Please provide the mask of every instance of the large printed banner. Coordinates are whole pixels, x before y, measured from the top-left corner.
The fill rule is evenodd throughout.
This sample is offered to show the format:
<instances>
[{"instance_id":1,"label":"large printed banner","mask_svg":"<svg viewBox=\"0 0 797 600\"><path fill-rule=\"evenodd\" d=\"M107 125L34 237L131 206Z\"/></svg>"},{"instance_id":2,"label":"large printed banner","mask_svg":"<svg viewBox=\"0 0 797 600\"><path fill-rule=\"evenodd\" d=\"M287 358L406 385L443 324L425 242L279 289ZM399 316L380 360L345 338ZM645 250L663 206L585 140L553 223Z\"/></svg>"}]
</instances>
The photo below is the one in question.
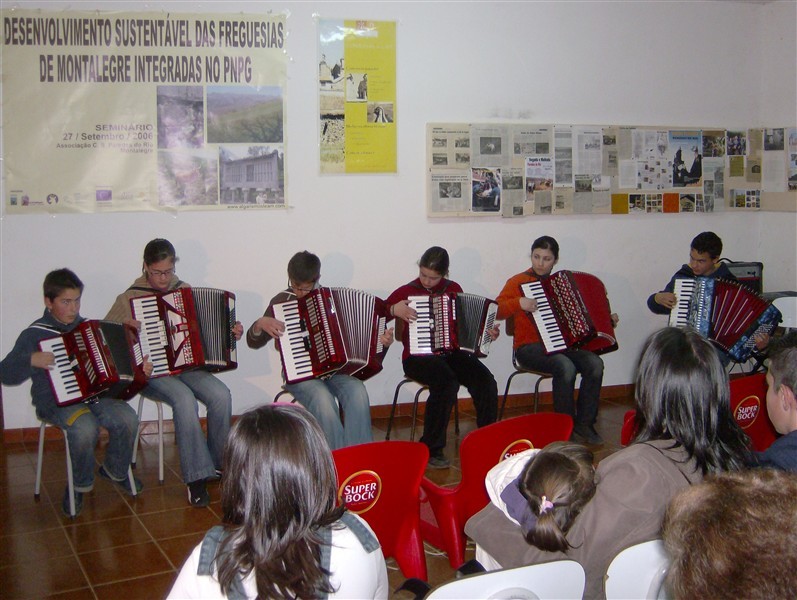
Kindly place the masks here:
<instances>
[{"instance_id":1,"label":"large printed banner","mask_svg":"<svg viewBox=\"0 0 797 600\"><path fill-rule=\"evenodd\" d=\"M320 168L322 173L395 173L397 169L396 98L396 23L362 20L319 20L319 96L320 118Z\"/></svg>"},{"instance_id":2,"label":"large printed banner","mask_svg":"<svg viewBox=\"0 0 797 600\"><path fill-rule=\"evenodd\" d=\"M200 15L153 13L56 12L3 10L2 81L4 164L6 182L3 201L5 213L212 209L285 206L284 155L286 55L283 49L286 35L284 15Z\"/></svg>"}]
</instances>

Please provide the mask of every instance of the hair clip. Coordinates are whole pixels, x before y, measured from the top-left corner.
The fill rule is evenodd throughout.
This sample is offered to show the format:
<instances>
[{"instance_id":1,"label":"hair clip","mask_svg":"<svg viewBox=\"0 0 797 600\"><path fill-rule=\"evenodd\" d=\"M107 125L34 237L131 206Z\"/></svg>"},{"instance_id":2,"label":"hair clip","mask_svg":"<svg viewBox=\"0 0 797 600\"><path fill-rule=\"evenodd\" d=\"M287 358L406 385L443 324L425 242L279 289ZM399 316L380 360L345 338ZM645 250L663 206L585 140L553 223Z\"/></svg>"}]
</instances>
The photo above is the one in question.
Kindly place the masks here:
<instances>
[{"instance_id":1,"label":"hair clip","mask_svg":"<svg viewBox=\"0 0 797 600\"><path fill-rule=\"evenodd\" d=\"M554 504L548 500L544 494L541 498L540 507L540 512L539 510L540 516L549 510L554 509Z\"/></svg>"}]
</instances>

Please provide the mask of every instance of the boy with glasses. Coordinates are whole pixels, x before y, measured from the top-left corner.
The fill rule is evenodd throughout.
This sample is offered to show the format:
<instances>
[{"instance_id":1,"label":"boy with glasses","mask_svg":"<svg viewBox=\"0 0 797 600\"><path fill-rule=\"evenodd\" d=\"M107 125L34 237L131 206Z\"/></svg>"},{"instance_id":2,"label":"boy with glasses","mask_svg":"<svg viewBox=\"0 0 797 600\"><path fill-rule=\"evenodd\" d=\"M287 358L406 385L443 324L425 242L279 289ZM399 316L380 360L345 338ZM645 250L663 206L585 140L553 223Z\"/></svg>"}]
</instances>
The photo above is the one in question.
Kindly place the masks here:
<instances>
[{"instance_id":1,"label":"boy with glasses","mask_svg":"<svg viewBox=\"0 0 797 600\"><path fill-rule=\"evenodd\" d=\"M328 377L311 379L291 384L285 384L284 388L317 419L333 451L338 448L372 441L370 407L367 391L362 381L349 375L335 373ZM288 263L288 288L272 298L263 316L256 320L247 331L246 339L249 347L255 349L263 347L272 339L278 340L285 333L285 323L275 318L274 305L303 298L319 286L321 263L317 256L307 251L295 253ZM391 328L382 336L382 342L386 347L393 342L393 332ZM341 420L338 405L342 410L346 420Z\"/></svg>"}]
</instances>

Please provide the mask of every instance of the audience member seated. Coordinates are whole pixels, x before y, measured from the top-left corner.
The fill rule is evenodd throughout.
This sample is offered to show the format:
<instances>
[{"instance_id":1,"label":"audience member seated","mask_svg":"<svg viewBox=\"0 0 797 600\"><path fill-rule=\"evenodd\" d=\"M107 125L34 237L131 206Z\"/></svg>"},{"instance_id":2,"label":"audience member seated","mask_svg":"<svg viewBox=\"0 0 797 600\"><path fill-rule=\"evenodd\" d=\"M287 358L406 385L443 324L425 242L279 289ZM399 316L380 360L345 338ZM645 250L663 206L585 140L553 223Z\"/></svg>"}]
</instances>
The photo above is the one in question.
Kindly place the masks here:
<instances>
[{"instance_id":1,"label":"audience member seated","mask_svg":"<svg viewBox=\"0 0 797 600\"><path fill-rule=\"evenodd\" d=\"M477 544L476 558L488 569L507 568L568 558L578 561L584 568L586 575L584 598L605 598L604 579L611 560L624 548L659 537L662 517L668 502L676 493L712 473L739 470L751 460L746 437L733 419L729 407L729 390L727 376L711 343L692 331L675 328L666 328L653 334L646 343L637 370L635 386L637 436L632 444L601 461L596 471L597 488L594 497L585 506L567 534L569 549L565 552L549 552L528 544L521 528L492 503L468 521L465 531Z\"/></svg>"},{"instance_id":2,"label":"audience member seated","mask_svg":"<svg viewBox=\"0 0 797 600\"><path fill-rule=\"evenodd\" d=\"M331 453L322 430L310 413L300 406L280 403L260 407L244 413L232 427L224 452L224 473L221 495L222 525L212 528L187 559L168 598L387 598L388 591L385 561L376 537L366 522L336 504L336 472Z\"/></svg>"},{"instance_id":3,"label":"audience member seated","mask_svg":"<svg viewBox=\"0 0 797 600\"><path fill-rule=\"evenodd\" d=\"M756 455L761 466L777 468L797 472L797 399L794 394L797 389L797 332L792 332L769 344L769 368L766 378L768 389L766 397L768 416L778 433L783 434L766 450Z\"/></svg>"},{"instance_id":4,"label":"audience member seated","mask_svg":"<svg viewBox=\"0 0 797 600\"><path fill-rule=\"evenodd\" d=\"M667 585L672 596L677 600L695 598L763 600L797 598L797 511L794 506L797 495L797 474L767 469L721 474L706 478L702 483L685 489L672 500L664 518L663 537L671 562L667 577Z\"/></svg>"},{"instance_id":5,"label":"audience member seated","mask_svg":"<svg viewBox=\"0 0 797 600\"><path fill-rule=\"evenodd\" d=\"M521 527L528 543L544 550L566 552L570 546L565 536L582 508L595 494L593 455L584 445L568 442L553 442L541 449L527 450L507 458L491 469L487 474L485 484L492 503L503 511L504 515Z\"/></svg>"}]
</instances>

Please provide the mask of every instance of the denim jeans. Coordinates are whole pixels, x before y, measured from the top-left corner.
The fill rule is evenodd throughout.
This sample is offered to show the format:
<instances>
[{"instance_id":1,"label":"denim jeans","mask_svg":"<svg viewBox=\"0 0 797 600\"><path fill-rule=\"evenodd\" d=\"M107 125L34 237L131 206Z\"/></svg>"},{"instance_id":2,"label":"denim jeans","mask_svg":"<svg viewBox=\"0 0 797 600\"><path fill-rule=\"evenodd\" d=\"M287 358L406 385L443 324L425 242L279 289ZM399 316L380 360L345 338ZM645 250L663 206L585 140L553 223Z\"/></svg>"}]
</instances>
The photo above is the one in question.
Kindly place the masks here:
<instances>
[{"instance_id":1,"label":"denim jeans","mask_svg":"<svg viewBox=\"0 0 797 600\"><path fill-rule=\"evenodd\" d=\"M324 433L331 449L370 442L372 438L369 397L363 382L349 375L335 374L325 379L314 379L292 384L286 384L285 388L316 418ZM342 423L338 407L338 402L345 415Z\"/></svg>"},{"instance_id":2,"label":"denim jeans","mask_svg":"<svg viewBox=\"0 0 797 600\"><path fill-rule=\"evenodd\" d=\"M110 476L117 481L126 480L132 457L133 444L138 430L138 420L136 412L128 403L116 399L100 398L98 402L90 404L80 403L62 407L56 405L37 407L37 415L41 419L65 430L68 437L72 465L75 490L79 492L88 492L93 489L95 460L94 454L99 435L99 426L105 427L109 434L109 442L107 446L103 465Z\"/></svg>"},{"instance_id":3,"label":"denim jeans","mask_svg":"<svg viewBox=\"0 0 797 600\"><path fill-rule=\"evenodd\" d=\"M225 384L209 372L198 370L191 370L177 375L151 379L142 393L145 397L163 402L171 407L183 479L186 483L213 477L216 469L221 469L224 446L229 432L232 406L231 393ZM207 410L207 441L205 437L199 419L199 402L205 405Z\"/></svg>"},{"instance_id":4,"label":"denim jeans","mask_svg":"<svg viewBox=\"0 0 797 600\"><path fill-rule=\"evenodd\" d=\"M457 351L445 355L433 356L410 356L402 362L406 376L421 384L429 386L429 394L426 404L423 434L420 441L428 445L431 455L439 455L446 444L447 427L454 404L457 400L460 384L467 388L473 400L477 416L477 426L481 427L495 422L497 415L497 384L490 370L477 358L472 355Z\"/></svg>"},{"instance_id":5,"label":"denim jeans","mask_svg":"<svg viewBox=\"0 0 797 600\"><path fill-rule=\"evenodd\" d=\"M597 418L604 367L602 359L594 353L583 350L571 350L546 356L543 343L534 343L521 346L516 351L517 362L524 367L553 374L552 393L555 412L570 415L576 424L593 425ZM574 392L577 373L581 373L582 377L577 403L574 408Z\"/></svg>"}]
</instances>

